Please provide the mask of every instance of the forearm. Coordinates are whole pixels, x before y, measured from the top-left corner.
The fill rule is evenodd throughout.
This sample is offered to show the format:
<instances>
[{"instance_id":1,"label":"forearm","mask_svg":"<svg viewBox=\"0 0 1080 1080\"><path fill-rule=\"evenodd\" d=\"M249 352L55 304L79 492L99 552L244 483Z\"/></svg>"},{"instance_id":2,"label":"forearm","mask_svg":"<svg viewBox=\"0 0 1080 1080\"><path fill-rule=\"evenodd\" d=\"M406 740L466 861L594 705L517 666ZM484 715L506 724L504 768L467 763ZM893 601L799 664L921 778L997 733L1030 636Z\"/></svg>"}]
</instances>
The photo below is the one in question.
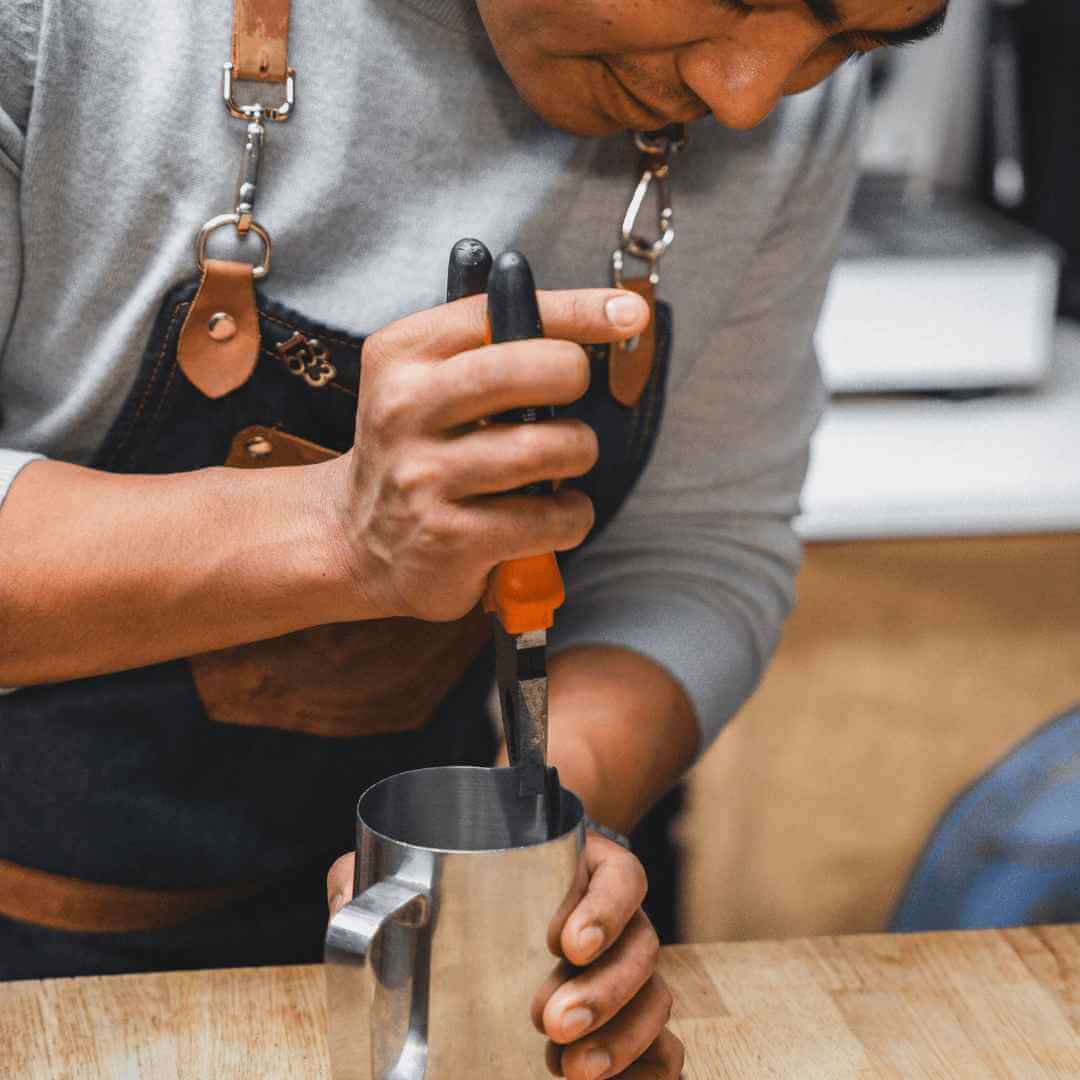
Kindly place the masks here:
<instances>
[{"instance_id":1,"label":"forearm","mask_svg":"<svg viewBox=\"0 0 1080 1080\"><path fill-rule=\"evenodd\" d=\"M616 831L629 832L646 811L677 781L697 753L699 734L694 714L683 690L662 667L631 650L599 646L579 646L552 657L550 664L550 711L549 762L558 767L562 784L583 799L588 815Z\"/></svg>"},{"instance_id":2,"label":"forearm","mask_svg":"<svg viewBox=\"0 0 1080 1080\"><path fill-rule=\"evenodd\" d=\"M316 624L366 616L364 601L334 546L334 486L328 465L252 471L219 468L162 476L119 476L52 461L39 461L25 467L11 488L0 515L0 685L25 685L114 671L273 636Z\"/></svg>"}]
</instances>

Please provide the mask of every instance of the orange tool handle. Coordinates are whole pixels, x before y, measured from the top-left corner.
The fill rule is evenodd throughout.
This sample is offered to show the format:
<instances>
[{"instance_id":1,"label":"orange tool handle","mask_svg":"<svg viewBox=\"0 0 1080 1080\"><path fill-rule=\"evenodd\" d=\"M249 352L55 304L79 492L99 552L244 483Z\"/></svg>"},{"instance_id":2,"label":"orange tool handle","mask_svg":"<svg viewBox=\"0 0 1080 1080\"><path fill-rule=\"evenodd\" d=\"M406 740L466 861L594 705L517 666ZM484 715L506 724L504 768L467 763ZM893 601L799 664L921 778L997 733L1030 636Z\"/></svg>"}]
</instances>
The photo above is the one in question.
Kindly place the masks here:
<instances>
[{"instance_id":1,"label":"orange tool handle","mask_svg":"<svg viewBox=\"0 0 1080 1080\"><path fill-rule=\"evenodd\" d=\"M556 558L552 552L539 555L511 560L498 565L491 573L483 599L484 611L495 614L507 633L513 635L548 629L554 624L554 612L565 601L565 589Z\"/></svg>"}]
</instances>

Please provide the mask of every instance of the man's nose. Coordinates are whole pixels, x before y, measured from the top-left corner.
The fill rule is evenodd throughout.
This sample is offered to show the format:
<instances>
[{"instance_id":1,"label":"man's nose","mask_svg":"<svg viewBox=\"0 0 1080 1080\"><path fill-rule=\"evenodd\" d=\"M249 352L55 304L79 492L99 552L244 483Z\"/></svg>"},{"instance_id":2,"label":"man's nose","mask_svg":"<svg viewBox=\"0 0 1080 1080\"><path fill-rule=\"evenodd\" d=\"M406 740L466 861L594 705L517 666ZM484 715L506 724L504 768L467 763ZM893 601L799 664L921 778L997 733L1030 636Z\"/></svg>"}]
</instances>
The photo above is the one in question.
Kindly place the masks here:
<instances>
[{"instance_id":1,"label":"man's nose","mask_svg":"<svg viewBox=\"0 0 1080 1080\"><path fill-rule=\"evenodd\" d=\"M813 48L790 42L767 48L748 48L734 40L698 42L682 51L679 58L679 70L684 82L702 99L721 125L736 130L747 130L756 126L771 113L783 95L785 88Z\"/></svg>"}]
</instances>

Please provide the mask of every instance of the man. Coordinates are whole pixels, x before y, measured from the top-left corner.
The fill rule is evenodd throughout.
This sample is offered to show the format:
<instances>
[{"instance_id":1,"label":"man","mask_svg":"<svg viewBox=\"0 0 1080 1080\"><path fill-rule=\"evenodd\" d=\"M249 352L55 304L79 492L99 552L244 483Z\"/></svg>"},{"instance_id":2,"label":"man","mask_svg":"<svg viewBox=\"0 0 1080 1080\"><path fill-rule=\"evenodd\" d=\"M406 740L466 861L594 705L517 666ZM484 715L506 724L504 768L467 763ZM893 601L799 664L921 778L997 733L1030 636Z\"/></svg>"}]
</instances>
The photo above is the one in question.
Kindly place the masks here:
<instances>
[{"instance_id":1,"label":"man","mask_svg":"<svg viewBox=\"0 0 1080 1080\"><path fill-rule=\"evenodd\" d=\"M420 763L483 759L482 721L463 687L488 685L483 656L459 649L430 708L409 710L427 686L414 669L459 647L490 568L509 557L578 548L594 524L594 503L570 484L554 496L494 496L537 479L583 477L598 460L592 424L568 417L524 430L471 422L518 405L583 402L591 371L582 344L627 341L646 328L647 304L605 285L613 228L621 219L635 156L620 133L706 116L672 170L680 230L662 279L676 322L663 414L636 409L645 430L633 468L608 462L626 489L603 529L565 565L569 599L557 622L551 677L551 760L597 822L624 833L677 778L756 684L790 605L798 547L790 528L821 397L810 340L850 191L858 78L850 71L773 112L781 97L812 88L853 55L932 34L944 16L938 0L671 0L629 7L614 0L480 0L294 3L289 47L301 94L295 118L271 132L258 216L274 234L274 265L260 309L264 353L251 383L217 399L201 398L183 372L176 338L195 291L160 297L188 274L192 231L228 201L236 139L215 96L231 5L43 5L0 3L0 407L0 475L0 684L20 688L0 701L0 974L8 977L311 958L314 866L348 845L350 804L367 781ZM563 1050L552 1062L570 1077L678 1075L683 1050L665 1028L671 997L655 973L656 939L639 909L646 885L639 865L613 842L589 838L590 887L560 934L567 980L538 991L535 1020ZM435 306L447 249L463 234L527 252L541 284L546 341L484 346L482 300ZM226 457L278 453L281 430L310 458L301 468L221 469ZM345 902L353 876L345 859L330 873L331 906ZM358 387L346 378L355 335L369 332ZM355 414L356 446L331 435L344 408ZM340 377L303 380L313 349ZM281 671L308 675L280 690ZM386 646L405 625L407 647Z\"/></svg>"}]
</instances>

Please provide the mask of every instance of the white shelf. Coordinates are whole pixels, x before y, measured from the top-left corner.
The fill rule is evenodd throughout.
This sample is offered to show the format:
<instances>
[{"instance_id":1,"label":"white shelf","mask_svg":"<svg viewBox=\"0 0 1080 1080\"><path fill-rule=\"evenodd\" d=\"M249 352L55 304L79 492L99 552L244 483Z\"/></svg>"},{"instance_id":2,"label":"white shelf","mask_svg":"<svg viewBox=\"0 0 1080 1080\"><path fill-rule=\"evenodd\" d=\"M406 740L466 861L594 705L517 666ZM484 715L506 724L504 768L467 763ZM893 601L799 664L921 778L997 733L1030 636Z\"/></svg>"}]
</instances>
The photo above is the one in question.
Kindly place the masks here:
<instances>
[{"instance_id":1,"label":"white shelf","mask_svg":"<svg viewBox=\"0 0 1080 1080\"><path fill-rule=\"evenodd\" d=\"M1003 392L966 401L915 395L876 395L834 400L815 437L798 531L807 540L966 535L1029 532L1080 531L1080 324L1064 323L1058 327L1054 362L1044 383L1034 390Z\"/></svg>"}]
</instances>

